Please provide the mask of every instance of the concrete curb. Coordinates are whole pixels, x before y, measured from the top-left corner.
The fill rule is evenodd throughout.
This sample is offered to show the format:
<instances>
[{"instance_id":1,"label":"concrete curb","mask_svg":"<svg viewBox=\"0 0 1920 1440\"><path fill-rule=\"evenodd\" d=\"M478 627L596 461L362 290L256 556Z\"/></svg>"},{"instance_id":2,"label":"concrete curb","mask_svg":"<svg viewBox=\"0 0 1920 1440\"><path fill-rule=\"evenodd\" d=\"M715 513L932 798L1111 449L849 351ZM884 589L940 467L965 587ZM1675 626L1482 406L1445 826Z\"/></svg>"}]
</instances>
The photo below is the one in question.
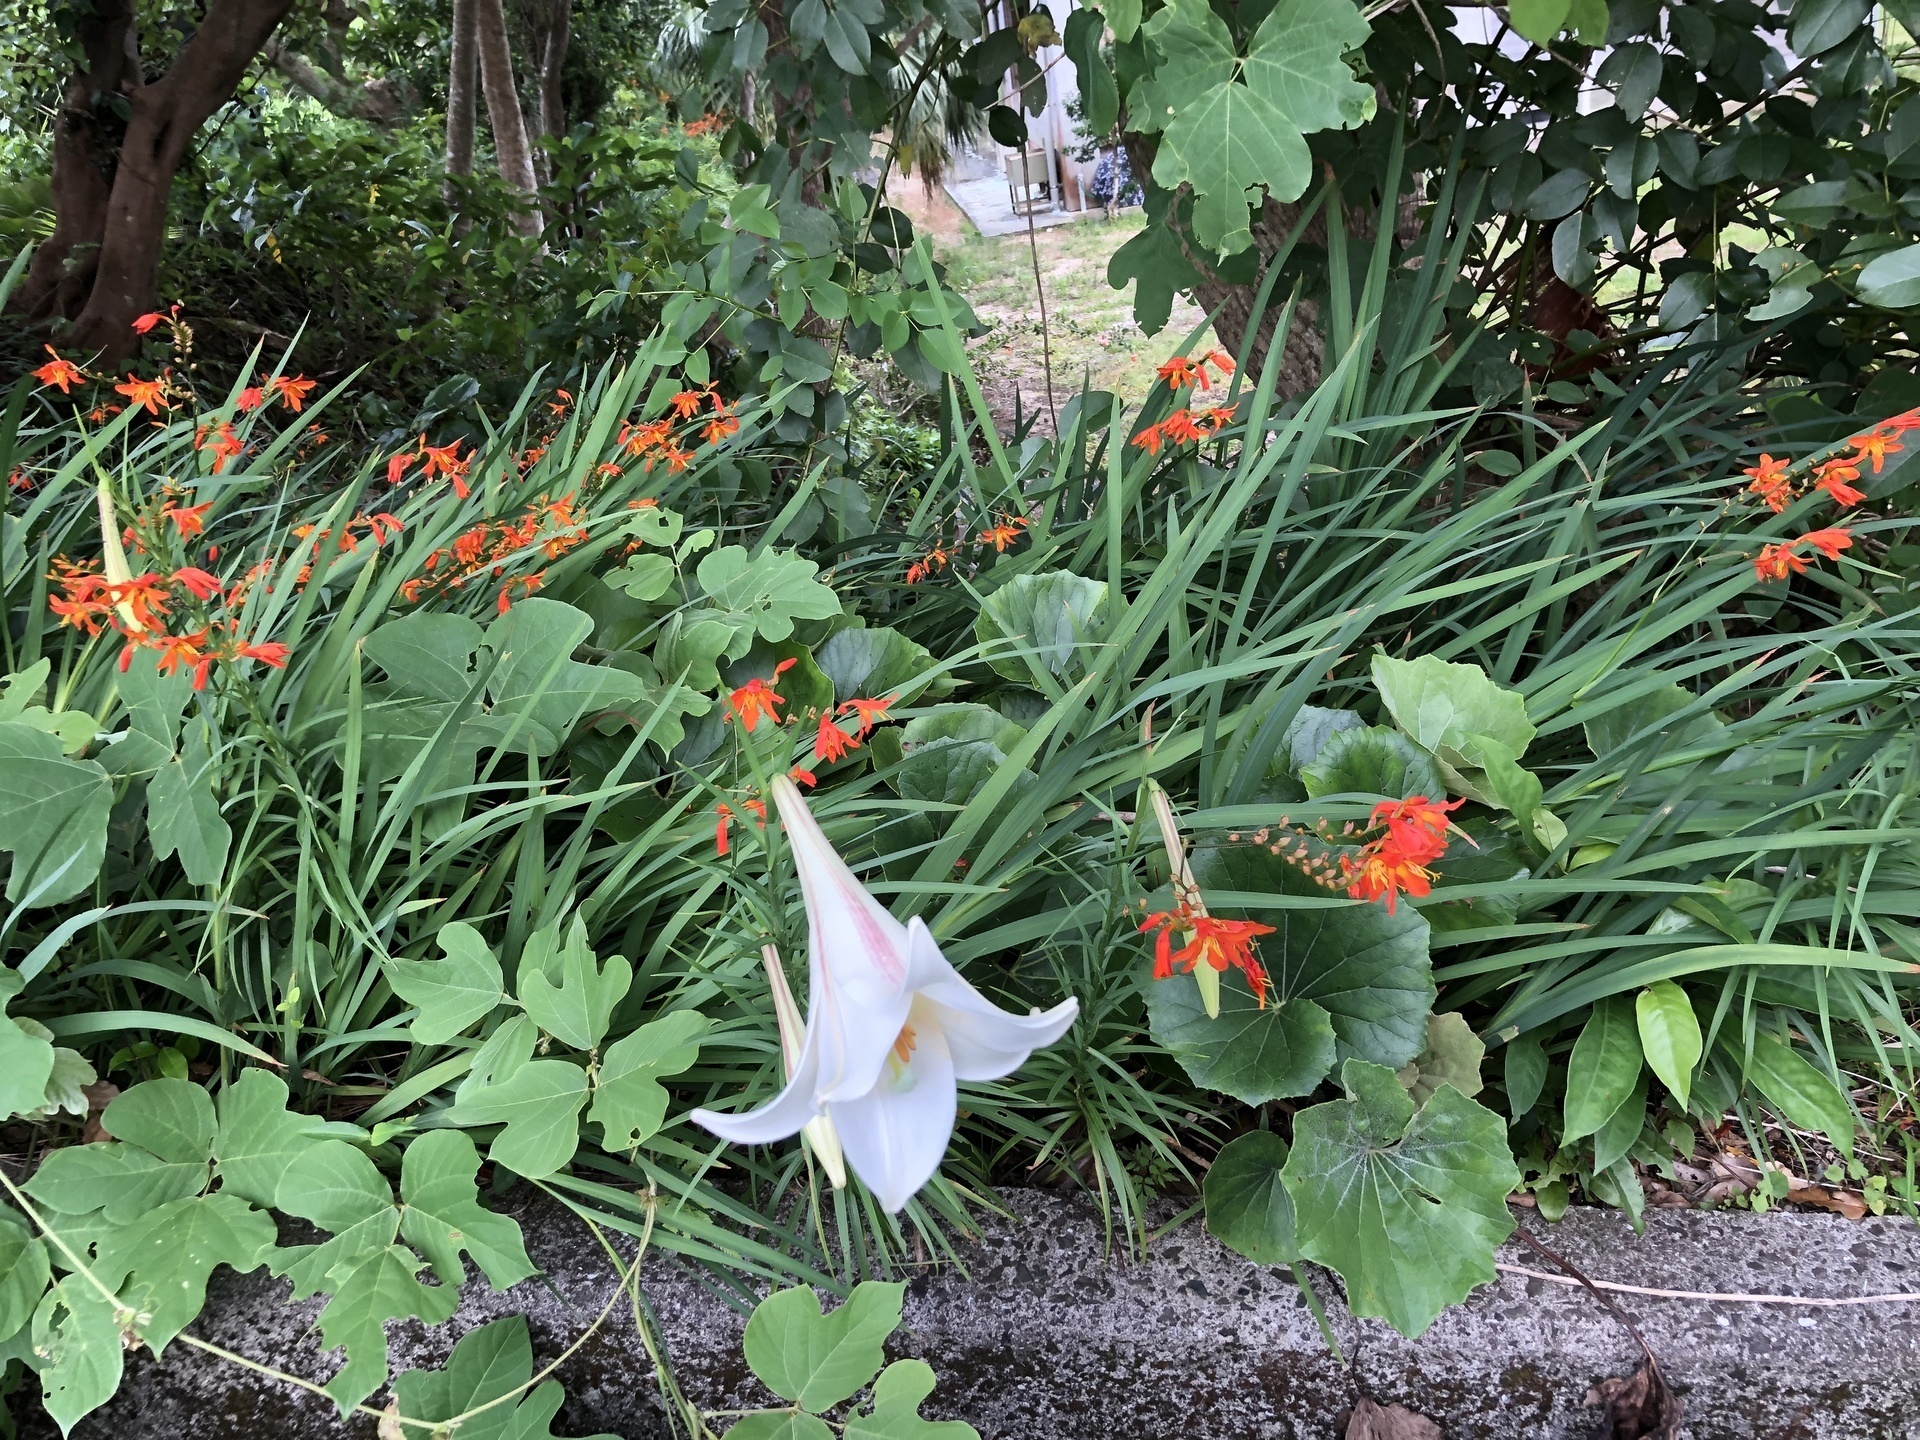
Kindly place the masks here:
<instances>
[{"instance_id":1,"label":"concrete curb","mask_svg":"<svg viewBox=\"0 0 1920 1440\"><path fill-rule=\"evenodd\" d=\"M1581 1291L1510 1274L1445 1315L1417 1342L1328 1306L1347 1365L1332 1357L1288 1273L1246 1263L1190 1223L1160 1243L1146 1265L1122 1265L1102 1256L1098 1220L1087 1206L1040 1191L1004 1196L1014 1213L964 1249L971 1279L946 1270L913 1280L894 1353L928 1359L941 1379L926 1414L972 1421L986 1440L1336 1440L1360 1395L1436 1418L1448 1440L1586 1440L1597 1416L1584 1399L1598 1379L1630 1373L1640 1356L1625 1330ZM1920 1440L1920 1305L1816 1309L1621 1296L1685 1403L1688 1440ZM1920 1289L1920 1228L1903 1220L1653 1211L1641 1239L1614 1212L1574 1210L1556 1227L1525 1219L1547 1243L1595 1278L1659 1288L1836 1296ZM118 1397L74 1429L75 1440L192 1440L372 1436L371 1421L342 1424L327 1403L175 1346L160 1363L134 1356ZM534 1205L520 1215L545 1276L498 1296L475 1284L444 1331L392 1325L394 1371L439 1362L458 1333L508 1313L528 1315L538 1357L557 1355L603 1305L615 1282L604 1256L565 1213ZM684 1389L712 1409L774 1404L747 1372L738 1347L745 1320L682 1265L649 1265L648 1288ZM619 1310L560 1372L569 1396L555 1430L649 1440L665 1434L645 1357ZM322 1379L333 1370L309 1328L320 1304L285 1305L286 1282L220 1272L195 1334L293 1372ZM21 1429L34 1440L56 1433L37 1411ZM1541 1268L1532 1253L1510 1244L1502 1261Z\"/></svg>"}]
</instances>

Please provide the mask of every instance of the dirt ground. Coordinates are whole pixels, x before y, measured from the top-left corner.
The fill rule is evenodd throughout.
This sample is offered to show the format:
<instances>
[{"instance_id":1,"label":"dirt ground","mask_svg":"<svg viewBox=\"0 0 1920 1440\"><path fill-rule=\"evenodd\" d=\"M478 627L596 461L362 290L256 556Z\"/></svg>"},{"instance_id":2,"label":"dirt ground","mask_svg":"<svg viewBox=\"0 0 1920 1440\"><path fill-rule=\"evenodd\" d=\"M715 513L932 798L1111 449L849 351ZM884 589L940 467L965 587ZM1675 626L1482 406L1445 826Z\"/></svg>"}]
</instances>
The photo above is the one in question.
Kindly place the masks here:
<instances>
[{"instance_id":1,"label":"dirt ground","mask_svg":"<svg viewBox=\"0 0 1920 1440\"><path fill-rule=\"evenodd\" d=\"M1137 404L1154 384L1155 369L1205 317L1197 307L1179 300L1166 327L1150 338L1133 322L1133 285L1118 291L1107 284L1106 265L1113 252L1144 225L1140 211L1124 212L1111 222L1099 216L1035 231L1031 250L1026 234L987 239L979 234L943 190L928 193L917 177L892 181L887 198L929 236L938 260L950 267L951 278L991 330L970 345L987 400L1003 433L1012 433L1016 394L1021 415L1036 416L1039 433L1053 433L1048 409L1046 353L1050 351L1053 401L1057 409L1084 387L1115 392L1128 404ZM1043 346L1034 270L1034 249L1046 300L1048 345Z\"/></svg>"}]
</instances>

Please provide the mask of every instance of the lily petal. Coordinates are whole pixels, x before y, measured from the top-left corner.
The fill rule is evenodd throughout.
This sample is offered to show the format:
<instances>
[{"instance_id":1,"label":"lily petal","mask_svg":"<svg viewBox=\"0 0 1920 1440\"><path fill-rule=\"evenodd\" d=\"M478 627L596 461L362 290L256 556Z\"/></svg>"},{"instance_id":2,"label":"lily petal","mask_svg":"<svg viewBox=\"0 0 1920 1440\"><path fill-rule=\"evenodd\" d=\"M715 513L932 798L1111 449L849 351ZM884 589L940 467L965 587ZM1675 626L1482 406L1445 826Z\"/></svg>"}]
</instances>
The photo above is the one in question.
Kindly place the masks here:
<instances>
[{"instance_id":1,"label":"lily petal","mask_svg":"<svg viewBox=\"0 0 1920 1440\"><path fill-rule=\"evenodd\" d=\"M715 1135L738 1144L762 1144L792 1136L823 1112L817 1099L819 1034L810 1027L789 1083L766 1105L744 1114L722 1114L701 1107L691 1111L689 1118Z\"/></svg>"},{"instance_id":2,"label":"lily petal","mask_svg":"<svg viewBox=\"0 0 1920 1440\"><path fill-rule=\"evenodd\" d=\"M957 1114L956 1077L946 1041L930 1008L916 1003L907 1023L915 1028L915 1044L908 1064L894 1064L869 1093L852 1101L836 1102L828 1110L842 1139L847 1161L888 1212L897 1212L937 1171L950 1139Z\"/></svg>"},{"instance_id":3,"label":"lily petal","mask_svg":"<svg viewBox=\"0 0 1920 1440\"><path fill-rule=\"evenodd\" d=\"M1056 1042L1078 1017L1077 999L1070 997L1046 1012L1019 1015L997 1007L962 977L945 958L922 920L916 916L908 920L909 964L919 1002L931 1006L936 1023L944 1033L958 1080L981 1081L1002 1078L1024 1064L1033 1050Z\"/></svg>"},{"instance_id":4,"label":"lily petal","mask_svg":"<svg viewBox=\"0 0 1920 1440\"><path fill-rule=\"evenodd\" d=\"M820 1037L818 1095L824 1101L852 1100L874 1088L899 1029L906 1023L910 1003L906 930L865 888L828 842L796 786L786 776L777 776L770 789L794 853L809 921L809 1036L825 1031Z\"/></svg>"}]
</instances>

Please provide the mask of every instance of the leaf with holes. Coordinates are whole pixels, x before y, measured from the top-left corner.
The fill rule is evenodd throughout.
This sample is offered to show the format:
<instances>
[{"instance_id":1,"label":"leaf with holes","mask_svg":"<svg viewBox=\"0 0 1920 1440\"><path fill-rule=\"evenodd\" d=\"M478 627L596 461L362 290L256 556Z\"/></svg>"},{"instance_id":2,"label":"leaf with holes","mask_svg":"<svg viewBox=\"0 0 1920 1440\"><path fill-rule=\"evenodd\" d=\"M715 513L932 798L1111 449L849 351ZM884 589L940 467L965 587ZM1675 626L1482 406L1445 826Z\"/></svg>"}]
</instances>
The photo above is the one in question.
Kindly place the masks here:
<instances>
[{"instance_id":1,"label":"leaf with holes","mask_svg":"<svg viewBox=\"0 0 1920 1440\"><path fill-rule=\"evenodd\" d=\"M1353 1314L1379 1316L1409 1337L1422 1334L1445 1306L1463 1300L1478 1285L1496 1280L1493 1253L1515 1226L1505 1201L1520 1180L1499 1117L1445 1085L1419 1111L1390 1069L1349 1059L1340 1077L1347 1098L1310 1107L1295 1115L1293 1147L1281 1175L1294 1204L1300 1253L1341 1273Z\"/></svg>"},{"instance_id":2,"label":"leaf with holes","mask_svg":"<svg viewBox=\"0 0 1920 1440\"><path fill-rule=\"evenodd\" d=\"M888 1364L873 1385L871 1408L863 1413L857 1411L849 1417L844 1433L846 1440L979 1440L978 1432L970 1425L959 1421L929 1421L918 1415L919 1408L932 1393L937 1384L934 1371L925 1361L905 1358Z\"/></svg>"},{"instance_id":3,"label":"leaf with holes","mask_svg":"<svg viewBox=\"0 0 1920 1440\"><path fill-rule=\"evenodd\" d=\"M32 1344L37 1355L42 1402L65 1436L78 1420L105 1403L118 1388L123 1370L123 1344L114 1306L76 1274L57 1282L41 1301L32 1321Z\"/></svg>"},{"instance_id":4,"label":"leaf with holes","mask_svg":"<svg viewBox=\"0 0 1920 1440\"><path fill-rule=\"evenodd\" d=\"M603 1149L626 1152L640 1145L658 1131L664 1118L669 1096L659 1080L688 1070L698 1057L700 1041L710 1025L706 1016L697 1011L681 1009L646 1024L607 1048L595 1079L588 1122L601 1125Z\"/></svg>"},{"instance_id":5,"label":"leaf with holes","mask_svg":"<svg viewBox=\"0 0 1920 1440\"><path fill-rule=\"evenodd\" d=\"M276 1249L277 1231L273 1218L235 1195L213 1194L181 1199L150 1211L131 1224L111 1230L96 1246L95 1275L131 1308L151 1317L141 1332L157 1357L204 1306L209 1275L222 1264L244 1274L264 1265Z\"/></svg>"}]
</instances>

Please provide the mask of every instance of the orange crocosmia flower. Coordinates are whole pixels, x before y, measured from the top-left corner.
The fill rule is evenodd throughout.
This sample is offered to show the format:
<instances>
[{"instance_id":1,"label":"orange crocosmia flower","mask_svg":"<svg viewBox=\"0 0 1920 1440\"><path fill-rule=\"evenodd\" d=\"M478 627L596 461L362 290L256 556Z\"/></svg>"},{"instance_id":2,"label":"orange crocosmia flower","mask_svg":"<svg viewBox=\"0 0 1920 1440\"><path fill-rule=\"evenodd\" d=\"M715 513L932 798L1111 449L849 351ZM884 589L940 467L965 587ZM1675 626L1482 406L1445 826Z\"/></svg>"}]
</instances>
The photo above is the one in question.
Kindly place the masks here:
<instances>
[{"instance_id":1,"label":"orange crocosmia flower","mask_svg":"<svg viewBox=\"0 0 1920 1440\"><path fill-rule=\"evenodd\" d=\"M53 359L31 372L43 385L58 387L63 394L68 394L72 385L82 382L85 378L84 372L71 362L63 358L50 345L43 347Z\"/></svg>"},{"instance_id":2,"label":"orange crocosmia flower","mask_svg":"<svg viewBox=\"0 0 1920 1440\"><path fill-rule=\"evenodd\" d=\"M1167 438L1174 443L1189 443L1203 439L1206 433L1197 425L1191 412L1183 407L1173 412L1161 422L1161 428Z\"/></svg>"},{"instance_id":3,"label":"orange crocosmia flower","mask_svg":"<svg viewBox=\"0 0 1920 1440\"><path fill-rule=\"evenodd\" d=\"M1273 927L1249 921L1223 920L1201 913L1182 903L1176 910L1149 915L1139 928L1142 934L1158 930L1155 952L1154 979L1169 979L1176 970L1190 974L1201 961L1222 972L1230 968L1242 969L1258 1004L1264 1009L1268 978L1254 951L1258 936L1274 933ZM1192 937L1178 952L1171 949L1174 931L1184 931Z\"/></svg>"},{"instance_id":4,"label":"orange crocosmia flower","mask_svg":"<svg viewBox=\"0 0 1920 1440\"><path fill-rule=\"evenodd\" d=\"M182 664L196 665L204 653L204 646L209 633L207 628L193 634L181 636L162 634L153 639L150 646L158 652L157 670L160 675L170 675Z\"/></svg>"},{"instance_id":5,"label":"orange crocosmia flower","mask_svg":"<svg viewBox=\"0 0 1920 1440\"><path fill-rule=\"evenodd\" d=\"M740 424L737 418L730 413L718 412L702 427L702 436L708 444L718 444L727 437L739 431Z\"/></svg>"},{"instance_id":6,"label":"orange crocosmia flower","mask_svg":"<svg viewBox=\"0 0 1920 1440\"><path fill-rule=\"evenodd\" d=\"M785 700L765 680L755 677L742 686L732 691L728 702L749 733L755 729L761 717L765 717L777 725L781 723L777 708Z\"/></svg>"},{"instance_id":7,"label":"orange crocosmia flower","mask_svg":"<svg viewBox=\"0 0 1920 1440\"><path fill-rule=\"evenodd\" d=\"M835 763L859 746L858 741L841 729L834 720L832 712L828 710L821 713L813 748L816 759L824 763Z\"/></svg>"},{"instance_id":8,"label":"orange crocosmia flower","mask_svg":"<svg viewBox=\"0 0 1920 1440\"><path fill-rule=\"evenodd\" d=\"M1421 861L1402 851L1389 838L1362 848L1358 857L1342 854L1341 866L1350 897L1365 900L1384 899L1389 914L1394 913L1397 895L1402 892L1418 897L1430 895L1433 876Z\"/></svg>"},{"instance_id":9,"label":"orange crocosmia flower","mask_svg":"<svg viewBox=\"0 0 1920 1440\"><path fill-rule=\"evenodd\" d=\"M680 473L684 471L693 457L692 452L680 448L672 443L667 443L662 452L670 473ZM650 461L647 468L651 468Z\"/></svg>"},{"instance_id":10,"label":"orange crocosmia flower","mask_svg":"<svg viewBox=\"0 0 1920 1440\"><path fill-rule=\"evenodd\" d=\"M172 522L182 538L189 538L203 533L205 512L211 508L214 502L210 501L191 507L165 506L162 511L163 516Z\"/></svg>"},{"instance_id":11,"label":"orange crocosmia flower","mask_svg":"<svg viewBox=\"0 0 1920 1440\"><path fill-rule=\"evenodd\" d=\"M386 468L387 484L392 485L399 484L417 457L412 452L398 452L389 458Z\"/></svg>"},{"instance_id":12,"label":"orange crocosmia flower","mask_svg":"<svg viewBox=\"0 0 1920 1440\"><path fill-rule=\"evenodd\" d=\"M1207 388L1209 383L1204 360L1183 356L1174 356L1158 366L1156 373L1172 390L1186 387Z\"/></svg>"},{"instance_id":13,"label":"orange crocosmia flower","mask_svg":"<svg viewBox=\"0 0 1920 1440\"><path fill-rule=\"evenodd\" d=\"M1383 801L1373 809L1368 828L1385 827L1391 844L1404 856L1419 863L1439 858L1447 849L1448 814L1463 804L1463 799L1437 803L1422 794L1397 801Z\"/></svg>"},{"instance_id":14,"label":"orange crocosmia flower","mask_svg":"<svg viewBox=\"0 0 1920 1440\"><path fill-rule=\"evenodd\" d=\"M1850 529L1834 527L1805 533L1792 543L1796 546L1807 545L1819 550L1828 560L1837 560L1842 552L1853 545Z\"/></svg>"},{"instance_id":15,"label":"orange crocosmia flower","mask_svg":"<svg viewBox=\"0 0 1920 1440\"><path fill-rule=\"evenodd\" d=\"M115 391L128 397L131 404L144 407L148 413L157 415L161 404L168 403L165 399L167 384L164 374L155 380L142 380L130 374L128 380L113 387Z\"/></svg>"},{"instance_id":16,"label":"orange crocosmia flower","mask_svg":"<svg viewBox=\"0 0 1920 1440\"><path fill-rule=\"evenodd\" d=\"M1853 506L1866 498L1865 492L1848 483L1850 479L1858 479L1858 471L1851 465L1823 467L1814 482L1814 488L1824 491L1835 503L1843 507ZM1775 506L1776 514L1781 507Z\"/></svg>"},{"instance_id":17,"label":"orange crocosmia flower","mask_svg":"<svg viewBox=\"0 0 1920 1440\"><path fill-rule=\"evenodd\" d=\"M131 323L131 327L137 334L144 335L148 333L166 318L162 312L149 312L134 319Z\"/></svg>"},{"instance_id":18,"label":"orange crocosmia flower","mask_svg":"<svg viewBox=\"0 0 1920 1440\"><path fill-rule=\"evenodd\" d=\"M258 644L240 644L235 653L235 658L257 660L273 668L284 669L291 653L290 648L284 643L275 641Z\"/></svg>"},{"instance_id":19,"label":"orange crocosmia flower","mask_svg":"<svg viewBox=\"0 0 1920 1440\"><path fill-rule=\"evenodd\" d=\"M797 764L788 771L788 778L799 785L811 788L817 785L817 775Z\"/></svg>"},{"instance_id":20,"label":"orange crocosmia flower","mask_svg":"<svg viewBox=\"0 0 1920 1440\"><path fill-rule=\"evenodd\" d=\"M1905 447L1895 442L1891 436L1877 430L1864 436L1855 438L1848 443L1854 447L1855 453L1851 460L1856 464L1870 461L1873 474L1881 473L1886 456L1891 453L1902 451Z\"/></svg>"},{"instance_id":21,"label":"orange crocosmia flower","mask_svg":"<svg viewBox=\"0 0 1920 1440\"><path fill-rule=\"evenodd\" d=\"M1017 540L1020 530L1026 527L1027 521L1021 517L1010 517L1006 519L998 519L986 529L980 532L979 539L982 544L992 544L997 553L1003 553L1008 546Z\"/></svg>"},{"instance_id":22,"label":"orange crocosmia flower","mask_svg":"<svg viewBox=\"0 0 1920 1440\"><path fill-rule=\"evenodd\" d=\"M1236 367L1234 362L1230 355L1222 349L1214 348L1206 358L1206 362L1219 370L1224 374L1232 374Z\"/></svg>"},{"instance_id":23,"label":"orange crocosmia flower","mask_svg":"<svg viewBox=\"0 0 1920 1440\"><path fill-rule=\"evenodd\" d=\"M241 413L249 413L263 406L266 401L265 391L259 386L248 386L241 390L235 401L236 410Z\"/></svg>"},{"instance_id":24,"label":"orange crocosmia flower","mask_svg":"<svg viewBox=\"0 0 1920 1440\"><path fill-rule=\"evenodd\" d=\"M683 418L691 418L699 412L704 401L704 392L696 390L689 390L676 393L669 404Z\"/></svg>"},{"instance_id":25,"label":"orange crocosmia flower","mask_svg":"<svg viewBox=\"0 0 1920 1440\"><path fill-rule=\"evenodd\" d=\"M220 594L224 587L219 578L204 570L194 567L183 567L175 571L172 577L174 581L185 586L198 600L207 601Z\"/></svg>"},{"instance_id":26,"label":"orange crocosmia flower","mask_svg":"<svg viewBox=\"0 0 1920 1440\"><path fill-rule=\"evenodd\" d=\"M898 694L891 694L881 699L854 697L843 703L838 709L841 714L852 712L858 716L858 734L863 740L877 724L889 718L887 712L898 699Z\"/></svg>"},{"instance_id":27,"label":"orange crocosmia flower","mask_svg":"<svg viewBox=\"0 0 1920 1440\"><path fill-rule=\"evenodd\" d=\"M1753 562L1758 579L1763 583L1784 579L1793 574L1804 573L1808 568L1808 562L1793 552L1796 541L1780 544L1764 544Z\"/></svg>"},{"instance_id":28,"label":"orange crocosmia flower","mask_svg":"<svg viewBox=\"0 0 1920 1440\"><path fill-rule=\"evenodd\" d=\"M1150 455L1157 455L1164 438L1160 424L1145 428L1132 438L1131 444L1146 451Z\"/></svg>"},{"instance_id":29,"label":"orange crocosmia flower","mask_svg":"<svg viewBox=\"0 0 1920 1440\"><path fill-rule=\"evenodd\" d=\"M1217 434L1231 422L1238 408L1237 404L1211 407L1198 418L1208 435Z\"/></svg>"},{"instance_id":30,"label":"orange crocosmia flower","mask_svg":"<svg viewBox=\"0 0 1920 1440\"><path fill-rule=\"evenodd\" d=\"M1791 482L1783 476L1776 475L1752 481L1746 488L1763 501L1773 513L1778 514L1783 512L1794 497Z\"/></svg>"},{"instance_id":31,"label":"orange crocosmia flower","mask_svg":"<svg viewBox=\"0 0 1920 1440\"><path fill-rule=\"evenodd\" d=\"M292 412L298 413L302 411L307 394L316 388L318 383L303 376L293 377L279 375L268 379L267 386Z\"/></svg>"},{"instance_id":32,"label":"orange crocosmia flower","mask_svg":"<svg viewBox=\"0 0 1920 1440\"><path fill-rule=\"evenodd\" d=\"M717 818L715 833L715 848L717 856L725 857L730 851L729 826L733 812L724 802L715 806Z\"/></svg>"},{"instance_id":33,"label":"orange crocosmia flower","mask_svg":"<svg viewBox=\"0 0 1920 1440\"><path fill-rule=\"evenodd\" d=\"M1764 452L1754 466L1744 468L1741 473L1755 482L1768 482L1785 476L1790 467L1790 461L1785 458L1777 459Z\"/></svg>"},{"instance_id":34,"label":"orange crocosmia flower","mask_svg":"<svg viewBox=\"0 0 1920 1440\"><path fill-rule=\"evenodd\" d=\"M376 512L367 519L368 526L376 545L382 544L384 539L399 535L404 530L404 522L398 517L388 512Z\"/></svg>"}]
</instances>

